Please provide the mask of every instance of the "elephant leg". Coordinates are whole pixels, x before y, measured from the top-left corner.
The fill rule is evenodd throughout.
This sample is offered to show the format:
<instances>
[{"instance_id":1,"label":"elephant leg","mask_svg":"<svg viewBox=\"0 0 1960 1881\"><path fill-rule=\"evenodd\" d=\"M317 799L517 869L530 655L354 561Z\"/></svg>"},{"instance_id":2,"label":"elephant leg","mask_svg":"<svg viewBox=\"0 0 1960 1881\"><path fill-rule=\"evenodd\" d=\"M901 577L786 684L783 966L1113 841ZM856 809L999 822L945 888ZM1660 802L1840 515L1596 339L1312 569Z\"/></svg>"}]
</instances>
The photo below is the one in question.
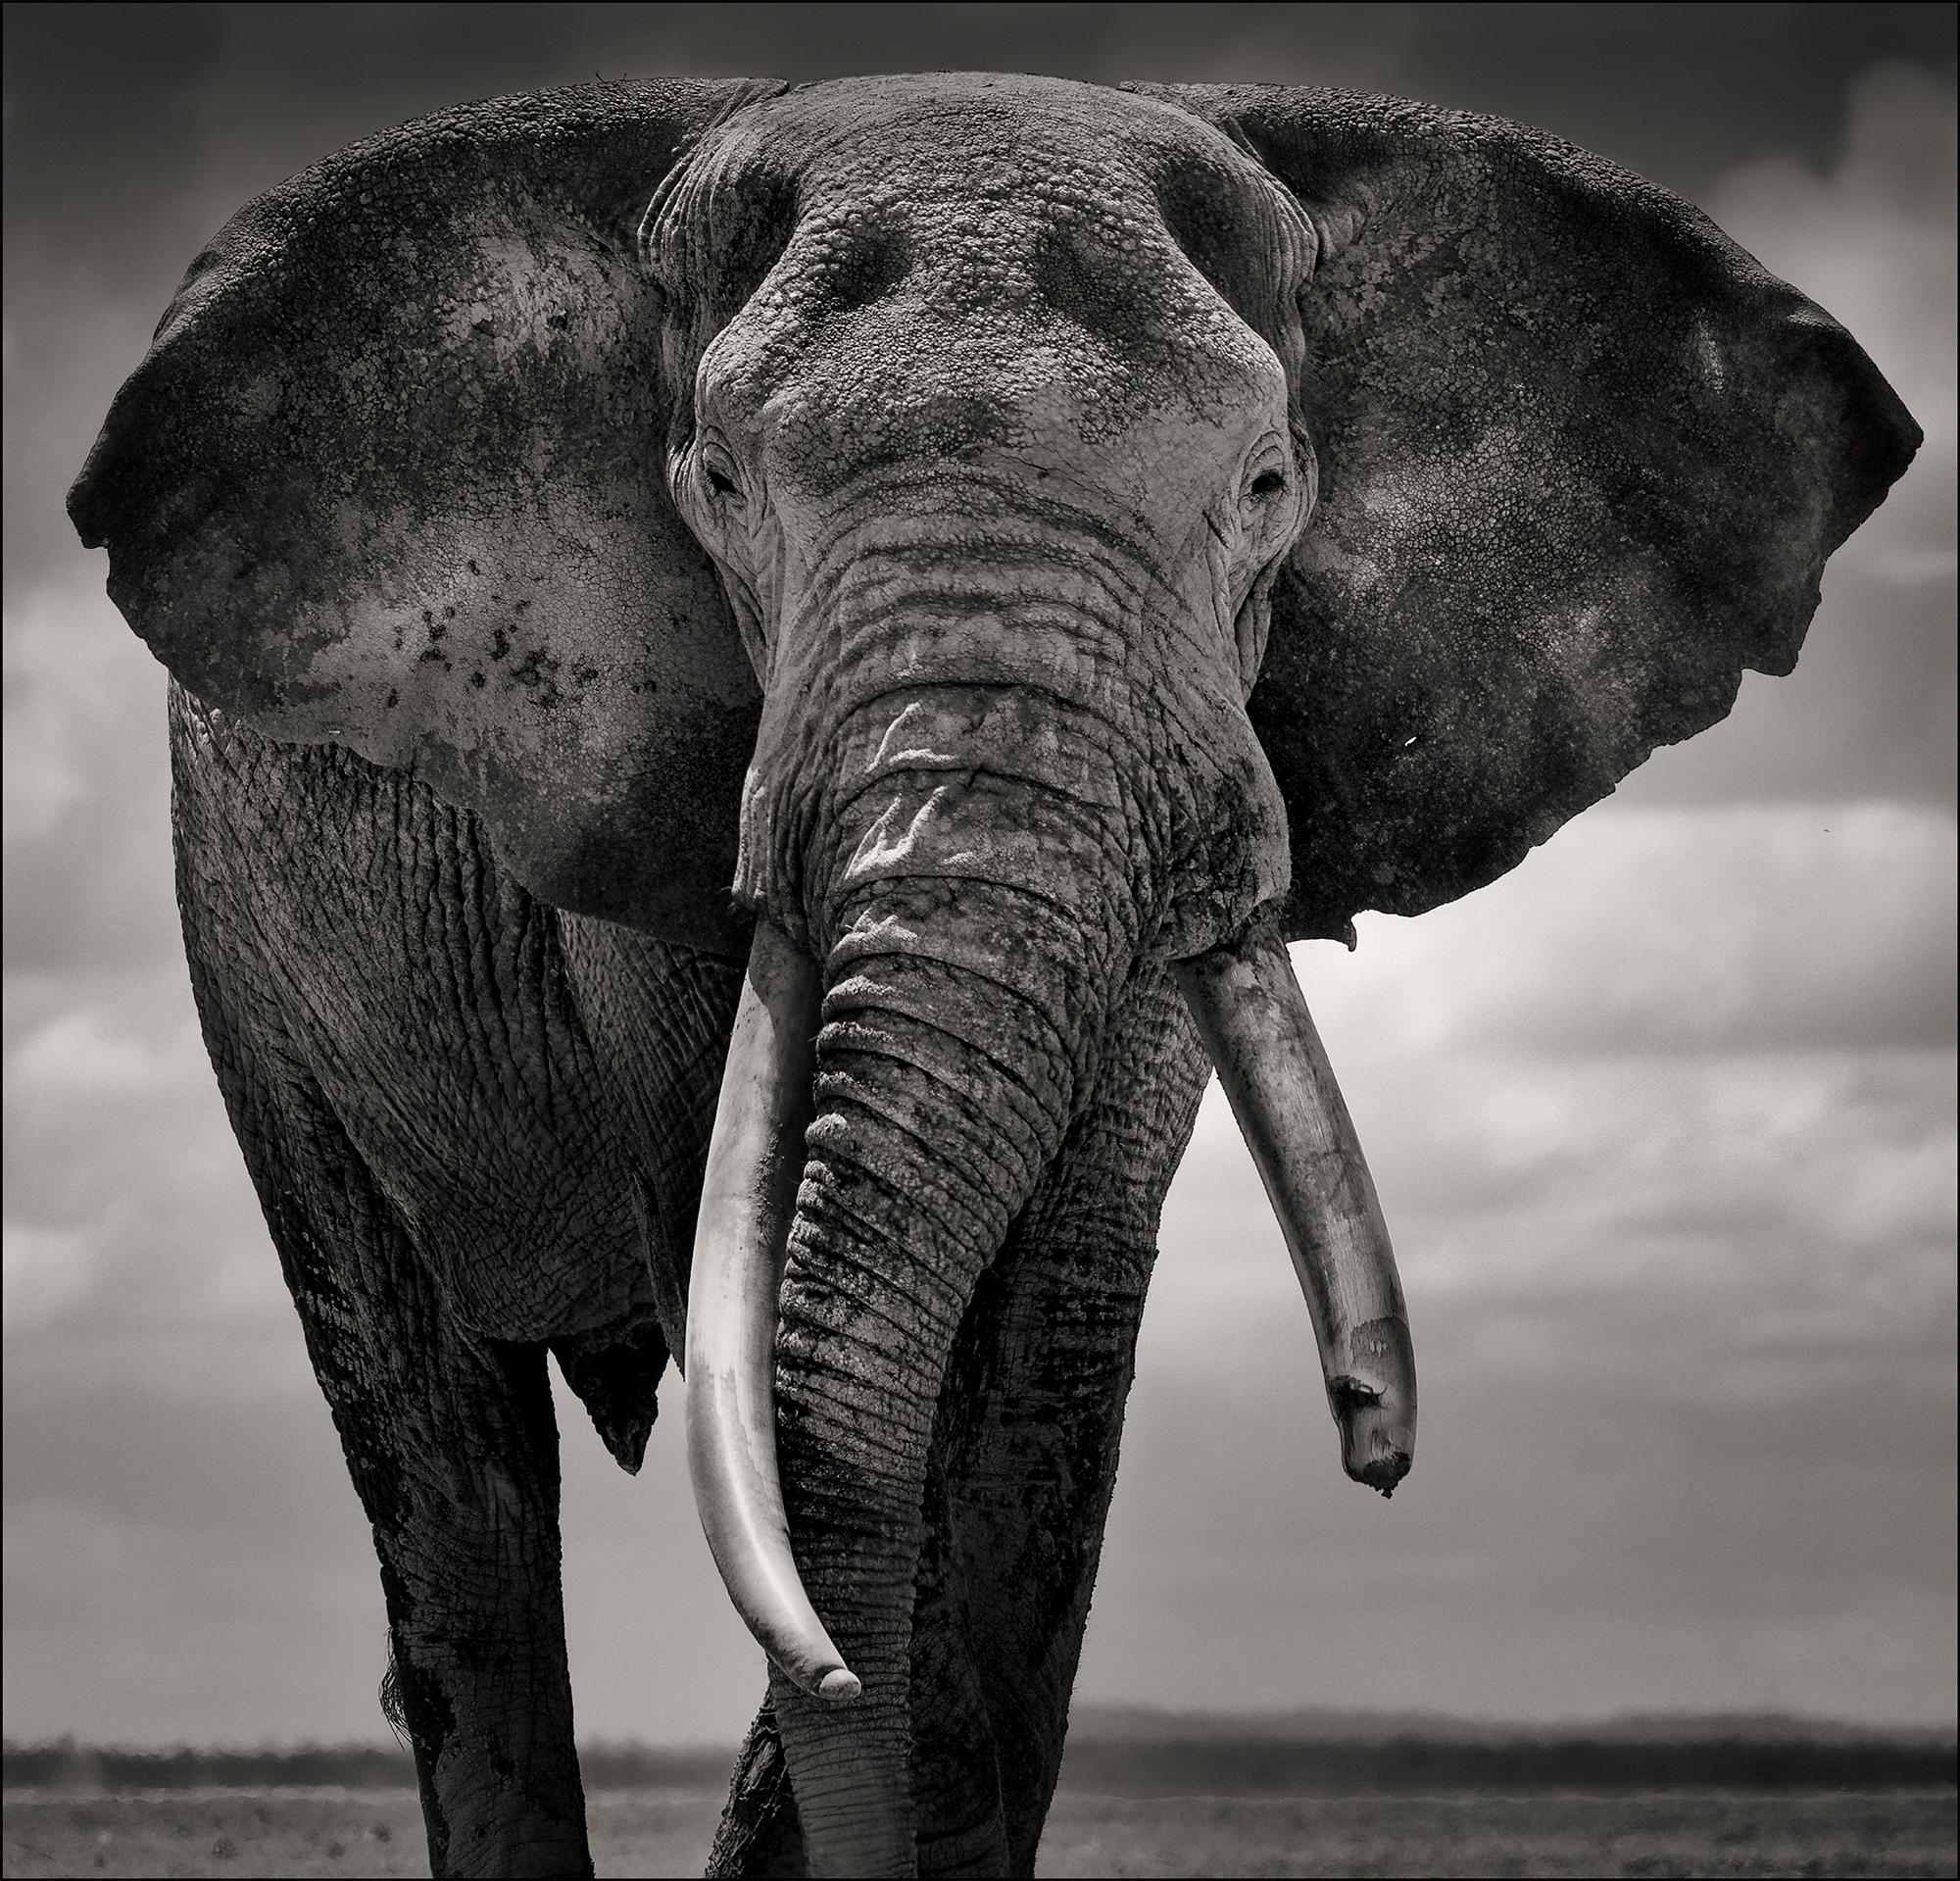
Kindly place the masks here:
<instances>
[{"instance_id":1,"label":"elephant leg","mask_svg":"<svg viewBox=\"0 0 1960 1881\"><path fill-rule=\"evenodd\" d=\"M809 1874L802 1830L781 1739L771 1704L765 1698L738 1757L728 1799L705 1872L713 1881L747 1881L760 1877L788 1877L798 1881Z\"/></svg>"},{"instance_id":2,"label":"elephant leg","mask_svg":"<svg viewBox=\"0 0 1960 1881\"><path fill-rule=\"evenodd\" d=\"M368 1406L341 1422L356 1485L374 1524L402 1704L416 1757L435 1874L559 1875L591 1873L582 1789L574 1745L560 1569L557 1439L542 1346L511 1346L475 1351L451 1348L442 1353L420 1403ZM440 1447L440 1466L428 1468L430 1445Z\"/></svg>"},{"instance_id":3,"label":"elephant leg","mask_svg":"<svg viewBox=\"0 0 1960 1881\"><path fill-rule=\"evenodd\" d=\"M192 947L193 975L212 1054L357 1491L372 1525L390 1625L394 1678L415 1756L435 1875L589 1875L582 1790L573 1741L560 1572L558 1443L543 1348L479 1339L447 1314L407 1226L378 1187L320 1090L275 1028L229 990L218 997Z\"/></svg>"}]
</instances>

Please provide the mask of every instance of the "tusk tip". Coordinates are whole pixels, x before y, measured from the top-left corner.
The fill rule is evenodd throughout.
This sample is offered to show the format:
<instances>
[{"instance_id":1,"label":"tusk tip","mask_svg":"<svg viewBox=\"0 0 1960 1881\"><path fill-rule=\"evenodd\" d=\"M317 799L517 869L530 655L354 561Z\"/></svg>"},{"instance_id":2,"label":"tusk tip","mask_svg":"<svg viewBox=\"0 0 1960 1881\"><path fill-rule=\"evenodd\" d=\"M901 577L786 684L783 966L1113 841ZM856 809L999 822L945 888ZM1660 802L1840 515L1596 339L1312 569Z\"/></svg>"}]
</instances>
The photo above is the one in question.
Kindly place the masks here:
<instances>
[{"instance_id":1,"label":"tusk tip","mask_svg":"<svg viewBox=\"0 0 1960 1881\"><path fill-rule=\"evenodd\" d=\"M1412 1464L1414 1422L1411 1411L1385 1400L1390 1396L1345 1376L1337 1380L1333 1394L1341 1435L1343 1467L1349 1478L1379 1492L1386 1500L1408 1474Z\"/></svg>"},{"instance_id":2,"label":"tusk tip","mask_svg":"<svg viewBox=\"0 0 1960 1881\"><path fill-rule=\"evenodd\" d=\"M1341 1433L1342 1462L1348 1476L1389 1498L1411 1469L1416 1426L1416 1395L1414 1365L1406 1324L1398 1313L1386 1315L1354 1329L1349 1336L1351 1361L1328 1377L1329 1402Z\"/></svg>"},{"instance_id":3,"label":"tusk tip","mask_svg":"<svg viewBox=\"0 0 1960 1881\"><path fill-rule=\"evenodd\" d=\"M1411 1466L1411 1460L1406 1452L1396 1449L1348 1471L1352 1479L1380 1493L1386 1501L1392 1497L1395 1489L1407 1474Z\"/></svg>"},{"instance_id":4,"label":"tusk tip","mask_svg":"<svg viewBox=\"0 0 1960 1881\"><path fill-rule=\"evenodd\" d=\"M815 1687L815 1695L829 1704L843 1705L855 1702L861 1694L861 1682L846 1668L838 1667L823 1675Z\"/></svg>"}]
</instances>

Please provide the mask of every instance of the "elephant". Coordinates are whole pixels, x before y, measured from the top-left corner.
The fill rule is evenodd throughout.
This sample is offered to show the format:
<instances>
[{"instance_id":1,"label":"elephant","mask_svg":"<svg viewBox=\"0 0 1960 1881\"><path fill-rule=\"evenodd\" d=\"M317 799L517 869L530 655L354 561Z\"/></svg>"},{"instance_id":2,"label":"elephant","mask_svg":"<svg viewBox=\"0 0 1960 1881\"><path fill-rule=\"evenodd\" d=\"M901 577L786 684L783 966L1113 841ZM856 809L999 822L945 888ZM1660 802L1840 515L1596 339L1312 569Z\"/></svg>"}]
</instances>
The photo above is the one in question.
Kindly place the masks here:
<instances>
[{"instance_id":1,"label":"elephant","mask_svg":"<svg viewBox=\"0 0 1960 1881\"><path fill-rule=\"evenodd\" d=\"M695 1495L718 1568L771 1667L710 1862L715 1873L1030 1873L1056 1779L1163 1199L1214 1066L1250 1143L1303 1286L1348 1474L1388 1495L1410 1467L1417 1411L1407 1313L1368 1168L1287 959L1288 941L1352 938L1359 911L1416 915L1490 883L1650 755L1723 718L1746 669L1791 668L1832 555L1906 469L1921 433L1853 338L1679 198L1544 133L1491 118L1330 89L931 74L792 83L695 77L593 84L461 106L354 144L247 206L195 260L69 497L122 615L169 669L177 895L204 1037L377 1548L397 1686L437 1874L590 1873L564 1643L549 1354L623 1466L639 1466L669 1356L683 1370Z\"/></svg>"}]
</instances>

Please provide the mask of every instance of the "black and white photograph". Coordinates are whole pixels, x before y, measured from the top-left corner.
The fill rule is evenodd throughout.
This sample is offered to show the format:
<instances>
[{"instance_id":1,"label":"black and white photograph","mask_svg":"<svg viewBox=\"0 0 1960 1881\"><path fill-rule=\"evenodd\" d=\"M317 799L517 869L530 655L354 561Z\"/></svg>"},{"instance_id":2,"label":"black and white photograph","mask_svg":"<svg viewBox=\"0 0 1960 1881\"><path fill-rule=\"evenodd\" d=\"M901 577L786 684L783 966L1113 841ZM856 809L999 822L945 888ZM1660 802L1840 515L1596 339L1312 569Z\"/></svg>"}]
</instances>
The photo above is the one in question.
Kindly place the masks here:
<instances>
[{"instance_id":1,"label":"black and white photograph","mask_svg":"<svg viewBox=\"0 0 1960 1881\"><path fill-rule=\"evenodd\" d=\"M9 4L5 31L4 1871L10 1876L1954 1875L1956 1871L1956 16L1944 4L1424 4L1371 5Z\"/></svg>"}]
</instances>

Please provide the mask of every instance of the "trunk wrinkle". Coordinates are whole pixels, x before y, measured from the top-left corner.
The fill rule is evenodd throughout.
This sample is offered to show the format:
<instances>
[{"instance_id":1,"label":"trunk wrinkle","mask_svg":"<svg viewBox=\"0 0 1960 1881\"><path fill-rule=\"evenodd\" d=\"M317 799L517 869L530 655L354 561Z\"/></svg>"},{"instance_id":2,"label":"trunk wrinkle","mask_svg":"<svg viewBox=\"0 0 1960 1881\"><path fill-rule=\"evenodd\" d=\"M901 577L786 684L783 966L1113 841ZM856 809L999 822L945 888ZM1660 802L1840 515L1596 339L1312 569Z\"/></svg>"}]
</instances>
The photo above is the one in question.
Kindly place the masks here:
<instances>
[{"instance_id":1,"label":"trunk wrinkle","mask_svg":"<svg viewBox=\"0 0 1960 1881\"><path fill-rule=\"evenodd\" d=\"M1021 513L1025 532L1012 532L982 524L948 541L942 517L921 523L915 535L867 505L883 538L874 548L854 540L850 525L838 533L843 552L809 582L808 604L825 612L875 599L891 581L916 579L919 570L954 578L920 585L920 593L931 596L989 592L981 583L968 588L976 567L1008 570L1018 577L1037 570L1053 582L1061 578L1134 609L1177 601L1175 585L1134 544L1102 531L1089 537L1075 536L1067 519L1049 513Z\"/></svg>"},{"instance_id":2,"label":"trunk wrinkle","mask_svg":"<svg viewBox=\"0 0 1960 1881\"><path fill-rule=\"evenodd\" d=\"M825 1032L835 1031L834 1049L840 1061L885 1062L929 1076L937 1075L913 1053L903 1049L903 1042L869 1029L869 1017L854 1016L831 1022ZM1054 1101L994 1054L976 1047L967 1053L981 1070L997 1074L1010 1090L1018 1109L1023 1105L1034 1113L1032 1119L1022 1118L1026 1138L1038 1140L1041 1133L1066 1122L1067 1109L1058 1092ZM983 1153L997 1166L1019 1178L1021 1157L1008 1158L992 1144ZM853 1082L840 1084L839 1095L850 1095L867 1109L879 1109L875 1100ZM923 1033L937 1030L950 1039L956 1037L948 1028L934 1027L894 1004L885 1010L917 1023ZM949 1107L957 1110L963 1094L958 1084L941 1077ZM930 1152L936 1146L920 1137L921 1146ZM846 1076L840 1064L839 1079Z\"/></svg>"},{"instance_id":3,"label":"trunk wrinkle","mask_svg":"<svg viewBox=\"0 0 1960 1881\"><path fill-rule=\"evenodd\" d=\"M1074 940L1085 956L1079 978L1106 978L1097 970L1110 962L1113 947L1097 948L1098 935L1082 933L1079 909L1035 886L972 875L947 874L888 877L858 892L840 907L840 946L848 945L863 931L864 912L857 905L869 900L882 907L910 895L930 900L931 907L916 916L926 937L935 925L950 925L947 916L958 914L954 888L963 882L991 899L1023 905L1053 923L1049 938ZM936 962L962 973L968 969L963 959L895 950L885 949L899 960ZM1016 989L1018 998L1033 1004L1037 994L1024 983ZM1051 1009L1036 1006L1051 1028L1060 1029ZM982 968L981 975L1004 985L1001 977ZM893 916L880 916L878 926L888 925Z\"/></svg>"},{"instance_id":4,"label":"trunk wrinkle","mask_svg":"<svg viewBox=\"0 0 1960 1881\"><path fill-rule=\"evenodd\" d=\"M909 751L868 772L857 785L835 797L835 813L840 819L868 793L906 776L943 774L963 777L969 791L978 783L998 784L1050 798L1087 815L1116 820L1124 807L1119 800L1083 794L1035 771L1019 771L999 763L979 763L955 753L929 759Z\"/></svg>"},{"instance_id":5,"label":"trunk wrinkle","mask_svg":"<svg viewBox=\"0 0 1960 1881\"><path fill-rule=\"evenodd\" d=\"M808 1292L811 1305L829 1304L850 1309L850 1332L791 1321L787 1313L777 1340L777 1354L798 1356L810 1369L824 1371L857 1393L861 1382L858 1371L831 1355L823 1339L845 1340L876 1352L882 1349L862 1336L867 1328L884 1324L901 1342L954 1332L958 1316L921 1301L907 1303L915 1309L911 1316L881 1303L877 1295L889 1292L888 1280L870 1262L850 1260L840 1255L819 1288L813 1282ZM932 1394L898 1376L860 1387L865 1405L874 1410L888 1396L894 1403L929 1406ZM844 1279L855 1272L865 1284L854 1290ZM811 1224L834 1228L839 1224L833 1217ZM818 1335L808 1348L799 1342ZM840 1344L839 1351L849 1351L849 1344Z\"/></svg>"},{"instance_id":6,"label":"trunk wrinkle","mask_svg":"<svg viewBox=\"0 0 1960 1881\"><path fill-rule=\"evenodd\" d=\"M972 1057L1001 1080L1004 1093L1015 1109L1015 1120L1036 1139L1067 1118L1066 1095L1058 1089L1047 1093L1029 1080L1022 1070L982 1048L972 1047ZM867 1059L886 1058L897 1064L909 1065L914 1062L900 1053L882 1050L858 1038L853 1038L848 1049ZM905 1008L896 1006L888 1010L900 1011L906 1017L918 1016ZM998 1155L991 1159L999 1164Z\"/></svg>"},{"instance_id":7,"label":"trunk wrinkle","mask_svg":"<svg viewBox=\"0 0 1960 1881\"><path fill-rule=\"evenodd\" d=\"M947 1235L984 1260L985 1241L968 1235L958 1224L990 1192L991 1185L962 1176L963 1195L955 1192L945 1180L937 1181L921 1173L913 1178L912 1197L915 1204L929 1209ZM935 1139L921 1134L891 1109L858 1092L836 1093L833 1108L841 1114L847 1107L860 1115L873 1118L889 1132L908 1139L921 1163L934 1155ZM875 1180L883 1179L880 1169L846 1151L841 1152L863 1176ZM1026 1179L1019 1171L1003 1171L1008 1181Z\"/></svg>"},{"instance_id":8,"label":"trunk wrinkle","mask_svg":"<svg viewBox=\"0 0 1960 1881\"><path fill-rule=\"evenodd\" d=\"M825 1001L824 1016L857 1011L859 1005L872 1009L907 993L893 974L883 979L871 979L867 963L882 961L897 963L916 972L937 970L934 990L957 993L961 982L984 987L990 1001L1005 1000L1024 1008L1059 1049L1066 1035L1051 1011L1038 1004L1027 988L1004 974L918 948L889 944L882 939L868 944L841 943L831 958L841 972ZM906 1010L904 1015L914 1022L959 1037L968 1049L1001 1064L986 1044L937 1021L927 1013Z\"/></svg>"}]
</instances>

